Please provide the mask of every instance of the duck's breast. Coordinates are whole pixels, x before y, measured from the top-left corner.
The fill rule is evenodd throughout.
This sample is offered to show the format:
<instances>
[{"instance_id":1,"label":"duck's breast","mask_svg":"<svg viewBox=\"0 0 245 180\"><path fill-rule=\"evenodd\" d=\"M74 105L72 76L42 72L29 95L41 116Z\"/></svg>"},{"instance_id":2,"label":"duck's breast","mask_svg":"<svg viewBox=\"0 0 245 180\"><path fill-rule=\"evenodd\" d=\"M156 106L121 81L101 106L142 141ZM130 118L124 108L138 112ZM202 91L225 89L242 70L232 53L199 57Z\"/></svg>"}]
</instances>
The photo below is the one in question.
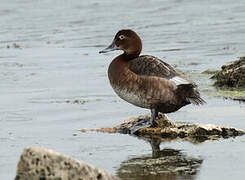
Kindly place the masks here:
<instances>
[{"instance_id":1,"label":"duck's breast","mask_svg":"<svg viewBox=\"0 0 245 180\"><path fill-rule=\"evenodd\" d=\"M140 107L146 108L150 108L150 105L144 97L145 91L142 87L142 82L141 78L131 71L129 70L127 62L120 59L116 59L114 60L113 60L109 67L108 71L108 75L110 82L111 85L117 95L121 98L130 103Z\"/></svg>"}]
</instances>

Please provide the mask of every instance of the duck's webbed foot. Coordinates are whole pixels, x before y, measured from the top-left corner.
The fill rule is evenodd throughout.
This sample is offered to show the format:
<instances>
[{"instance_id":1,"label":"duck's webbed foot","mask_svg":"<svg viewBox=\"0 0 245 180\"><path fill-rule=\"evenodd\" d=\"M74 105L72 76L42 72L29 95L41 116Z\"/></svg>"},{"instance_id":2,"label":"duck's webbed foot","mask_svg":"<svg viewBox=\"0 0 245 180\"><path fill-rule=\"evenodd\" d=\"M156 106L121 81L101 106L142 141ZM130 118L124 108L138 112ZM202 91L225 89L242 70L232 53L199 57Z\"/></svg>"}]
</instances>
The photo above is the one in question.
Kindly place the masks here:
<instances>
[{"instance_id":1,"label":"duck's webbed foot","mask_svg":"<svg viewBox=\"0 0 245 180\"><path fill-rule=\"evenodd\" d=\"M156 123L156 118L160 117L159 116L159 111L158 111L155 109L151 109L151 118L150 119L151 127L157 127L158 125L157 121Z\"/></svg>"}]
</instances>

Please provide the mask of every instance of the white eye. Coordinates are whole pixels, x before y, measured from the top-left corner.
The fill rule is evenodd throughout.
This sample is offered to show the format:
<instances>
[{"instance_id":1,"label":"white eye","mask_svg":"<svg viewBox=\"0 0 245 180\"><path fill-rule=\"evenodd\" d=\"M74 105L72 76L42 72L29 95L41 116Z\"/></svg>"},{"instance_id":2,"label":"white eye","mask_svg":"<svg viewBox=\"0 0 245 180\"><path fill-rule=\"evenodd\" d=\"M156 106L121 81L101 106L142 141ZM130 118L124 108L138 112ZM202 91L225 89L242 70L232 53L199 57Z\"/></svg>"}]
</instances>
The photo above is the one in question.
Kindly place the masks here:
<instances>
[{"instance_id":1,"label":"white eye","mask_svg":"<svg viewBox=\"0 0 245 180\"><path fill-rule=\"evenodd\" d=\"M125 36L124 35L120 35L119 38L121 40L125 39Z\"/></svg>"}]
</instances>

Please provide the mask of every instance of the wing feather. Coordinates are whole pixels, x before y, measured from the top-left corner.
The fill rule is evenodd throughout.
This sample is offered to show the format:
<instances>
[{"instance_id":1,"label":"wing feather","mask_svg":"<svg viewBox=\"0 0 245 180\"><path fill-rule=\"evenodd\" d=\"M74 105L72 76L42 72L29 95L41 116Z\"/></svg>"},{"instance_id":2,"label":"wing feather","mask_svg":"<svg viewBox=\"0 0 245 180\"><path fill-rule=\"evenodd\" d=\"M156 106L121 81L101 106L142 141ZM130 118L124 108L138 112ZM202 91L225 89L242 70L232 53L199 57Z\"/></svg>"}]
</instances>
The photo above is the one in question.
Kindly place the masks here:
<instances>
[{"instance_id":1,"label":"wing feather","mask_svg":"<svg viewBox=\"0 0 245 180\"><path fill-rule=\"evenodd\" d=\"M129 69L135 73L139 75L150 76L155 76L164 78L169 80L173 82L177 85L184 84L194 84L188 80L179 73L172 67L168 64L157 58L153 56L147 55L143 55L134 59L129 62Z\"/></svg>"}]
</instances>

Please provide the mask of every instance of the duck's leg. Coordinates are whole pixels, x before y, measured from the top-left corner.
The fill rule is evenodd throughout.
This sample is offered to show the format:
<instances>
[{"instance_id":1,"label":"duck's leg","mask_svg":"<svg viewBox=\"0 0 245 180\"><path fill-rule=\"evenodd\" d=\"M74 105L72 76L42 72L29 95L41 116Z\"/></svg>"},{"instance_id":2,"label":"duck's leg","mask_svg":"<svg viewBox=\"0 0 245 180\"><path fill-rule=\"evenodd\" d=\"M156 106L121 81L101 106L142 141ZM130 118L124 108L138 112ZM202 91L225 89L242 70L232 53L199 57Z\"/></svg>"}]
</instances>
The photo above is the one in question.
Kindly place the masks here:
<instances>
[{"instance_id":1,"label":"duck's leg","mask_svg":"<svg viewBox=\"0 0 245 180\"><path fill-rule=\"evenodd\" d=\"M157 127L158 125L158 123L156 121L156 117L158 117L159 110L158 112L157 109L151 109L151 115L150 122L152 127Z\"/></svg>"},{"instance_id":2,"label":"duck's leg","mask_svg":"<svg viewBox=\"0 0 245 180\"><path fill-rule=\"evenodd\" d=\"M142 119L133 124L130 128L129 126L129 130L130 134L135 134L139 129L151 127L157 127L158 125L158 124L155 120L157 116L158 118L158 112L160 112L156 110L158 109L151 109L151 117L149 122L148 118Z\"/></svg>"}]
</instances>

